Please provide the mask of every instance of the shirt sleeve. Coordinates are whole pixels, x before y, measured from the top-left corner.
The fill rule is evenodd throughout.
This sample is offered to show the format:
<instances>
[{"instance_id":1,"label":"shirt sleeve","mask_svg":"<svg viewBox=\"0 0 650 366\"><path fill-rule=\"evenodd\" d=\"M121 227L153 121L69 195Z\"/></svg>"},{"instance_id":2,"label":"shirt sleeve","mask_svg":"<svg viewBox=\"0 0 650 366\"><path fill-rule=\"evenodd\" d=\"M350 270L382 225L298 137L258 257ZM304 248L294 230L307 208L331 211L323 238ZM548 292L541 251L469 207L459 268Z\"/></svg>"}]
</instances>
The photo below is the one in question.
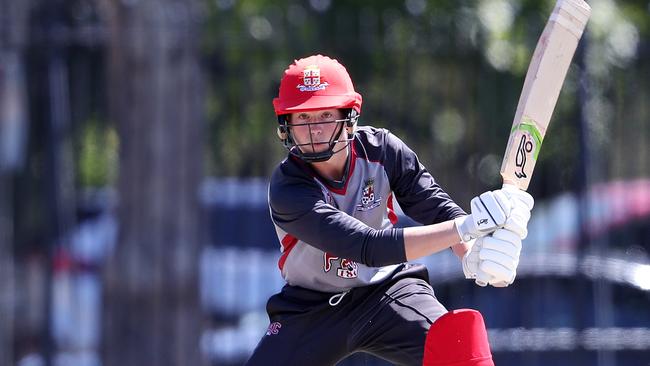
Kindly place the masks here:
<instances>
[{"instance_id":1,"label":"shirt sleeve","mask_svg":"<svg viewBox=\"0 0 650 366\"><path fill-rule=\"evenodd\" d=\"M378 230L370 227L359 220L339 210L325 201L324 196L318 185L309 179L289 179L273 175L269 191L269 202L272 220L283 230L308 244L331 254L373 267L377 267L405 262L406 258L404 246L403 229L397 228Z\"/></svg>"},{"instance_id":2,"label":"shirt sleeve","mask_svg":"<svg viewBox=\"0 0 650 366\"><path fill-rule=\"evenodd\" d=\"M421 224L432 224L447 221L466 214L436 182L432 176L420 162L417 156L406 144L388 131L385 138L385 165L390 181L391 187L400 206L407 215Z\"/></svg>"}]
</instances>

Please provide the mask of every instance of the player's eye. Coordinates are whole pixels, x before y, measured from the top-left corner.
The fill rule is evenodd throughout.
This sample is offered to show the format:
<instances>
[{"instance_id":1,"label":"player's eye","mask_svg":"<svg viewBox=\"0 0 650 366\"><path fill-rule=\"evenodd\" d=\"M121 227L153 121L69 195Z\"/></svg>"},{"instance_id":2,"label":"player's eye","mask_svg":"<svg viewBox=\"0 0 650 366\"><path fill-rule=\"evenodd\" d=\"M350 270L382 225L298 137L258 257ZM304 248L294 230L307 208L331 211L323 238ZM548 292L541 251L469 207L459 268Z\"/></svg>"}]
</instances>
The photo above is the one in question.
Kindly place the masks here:
<instances>
[{"instance_id":1,"label":"player's eye","mask_svg":"<svg viewBox=\"0 0 650 366\"><path fill-rule=\"evenodd\" d=\"M302 113L304 114L299 114L298 117L299 120L309 120L310 118L311 117L307 114Z\"/></svg>"},{"instance_id":2,"label":"player's eye","mask_svg":"<svg viewBox=\"0 0 650 366\"><path fill-rule=\"evenodd\" d=\"M325 112L322 114L322 118L330 120L328 119L330 119L334 116L333 115L331 112Z\"/></svg>"}]
</instances>

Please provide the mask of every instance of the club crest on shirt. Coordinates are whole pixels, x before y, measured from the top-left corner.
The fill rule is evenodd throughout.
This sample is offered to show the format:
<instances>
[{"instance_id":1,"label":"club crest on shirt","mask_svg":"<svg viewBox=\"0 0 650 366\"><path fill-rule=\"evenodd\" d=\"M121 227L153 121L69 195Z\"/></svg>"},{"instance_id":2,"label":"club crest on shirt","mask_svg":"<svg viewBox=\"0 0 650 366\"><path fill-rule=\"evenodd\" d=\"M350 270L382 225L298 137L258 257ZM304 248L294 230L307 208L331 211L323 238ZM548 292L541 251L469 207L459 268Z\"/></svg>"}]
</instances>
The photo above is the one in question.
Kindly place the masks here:
<instances>
[{"instance_id":1,"label":"club crest on shirt","mask_svg":"<svg viewBox=\"0 0 650 366\"><path fill-rule=\"evenodd\" d=\"M324 253L324 272L328 272L332 269L334 261L338 261L340 259L339 266L336 271L336 275L339 277L348 279L357 278L358 276L358 267L357 263L351 260L347 259L341 259L328 253Z\"/></svg>"},{"instance_id":2,"label":"club crest on shirt","mask_svg":"<svg viewBox=\"0 0 650 366\"><path fill-rule=\"evenodd\" d=\"M364 184L364 188L362 189L362 193L361 202L356 205L356 211L366 211L380 206L381 202L381 197L375 194L374 185L374 179L367 179Z\"/></svg>"}]
</instances>

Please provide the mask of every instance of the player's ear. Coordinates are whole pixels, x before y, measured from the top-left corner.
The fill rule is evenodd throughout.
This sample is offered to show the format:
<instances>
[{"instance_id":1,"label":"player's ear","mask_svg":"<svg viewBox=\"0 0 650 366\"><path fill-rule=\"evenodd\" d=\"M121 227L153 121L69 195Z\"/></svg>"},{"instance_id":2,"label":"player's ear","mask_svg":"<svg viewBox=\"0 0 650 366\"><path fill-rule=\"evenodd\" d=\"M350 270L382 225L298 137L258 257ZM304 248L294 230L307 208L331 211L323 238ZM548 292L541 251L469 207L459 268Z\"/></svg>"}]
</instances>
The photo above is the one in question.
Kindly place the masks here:
<instances>
[{"instance_id":1,"label":"player's ear","mask_svg":"<svg viewBox=\"0 0 650 366\"><path fill-rule=\"evenodd\" d=\"M277 134L280 139L284 141L285 140L287 139L288 135L286 126L278 126L277 130Z\"/></svg>"},{"instance_id":2,"label":"player's ear","mask_svg":"<svg viewBox=\"0 0 650 366\"><path fill-rule=\"evenodd\" d=\"M280 140L284 142L288 141L289 136L288 125L287 127L288 120L288 116L286 115L279 115L278 118L278 122L279 124L277 128L277 134Z\"/></svg>"},{"instance_id":3,"label":"player's ear","mask_svg":"<svg viewBox=\"0 0 650 366\"><path fill-rule=\"evenodd\" d=\"M356 131L357 122L359 117L358 113L355 109L351 108L348 112L347 114L346 123L346 128L348 135L349 136L353 136Z\"/></svg>"}]
</instances>

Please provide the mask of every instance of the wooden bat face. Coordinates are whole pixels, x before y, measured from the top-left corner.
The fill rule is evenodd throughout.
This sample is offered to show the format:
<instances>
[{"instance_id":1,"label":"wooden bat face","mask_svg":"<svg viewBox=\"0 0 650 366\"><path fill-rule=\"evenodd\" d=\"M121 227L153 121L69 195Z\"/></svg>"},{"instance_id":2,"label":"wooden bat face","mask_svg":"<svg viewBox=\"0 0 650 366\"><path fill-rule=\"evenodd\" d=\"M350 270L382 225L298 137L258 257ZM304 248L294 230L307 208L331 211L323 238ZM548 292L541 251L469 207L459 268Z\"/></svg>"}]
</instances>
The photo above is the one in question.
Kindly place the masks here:
<instances>
[{"instance_id":1,"label":"wooden bat face","mask_svg":"<svg viewBox=\"0 0 650 366\"><path fill-rule=\"evenodd\" d=\"M558 0L551 16L538 42L529 66L510 134L501 169L504 184L514 185L523 190L527 189L540 151L543 140L570 64L591 12L589 5L582 0Z\"/></svg>"}]
</instances>

